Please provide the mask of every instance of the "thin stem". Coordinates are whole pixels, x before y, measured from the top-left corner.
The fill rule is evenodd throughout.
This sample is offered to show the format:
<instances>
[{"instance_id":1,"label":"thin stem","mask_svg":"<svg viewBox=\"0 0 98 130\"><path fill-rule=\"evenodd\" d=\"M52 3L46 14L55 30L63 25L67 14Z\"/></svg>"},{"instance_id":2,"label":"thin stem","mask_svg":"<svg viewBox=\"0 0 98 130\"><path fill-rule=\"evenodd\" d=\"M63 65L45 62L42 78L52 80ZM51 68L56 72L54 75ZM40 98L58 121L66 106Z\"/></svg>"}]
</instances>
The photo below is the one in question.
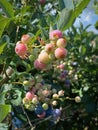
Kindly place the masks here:
<instances>
[{"instance_id":1,"label":"thin stem","mask_svg":"<svg viewBox=\"0 0 98 130\"><path fill-rule=\"evenodd\" d=\"M19 26L17 26L16 32L15 43L17 42L18 34L19 30Z\"/></svg>"},{"instance_id":2,"label":"thin stem","mask_svg":"<svg viewBox=\"0 0 98 130\"><path fill-rule=\"evenodd\" d=\"M26 117L31 128L31 129L34 128L26 112L22 104L21 106L23 111L26 116Z\"/></svg>"},{"instance_id":3,"label":"thin stem","mask_svg":"<svg viewBox=\"0 0 98 130\"><path fill-rule=\"evenodd\" d=\"M67 119L69 119L73 116L68 116L70 117L66 117L62 119L59 120L63 121Z\"/></svg>"},{"instance_id":4,"label":"thin stem","mask_svg":"<svg viewBox=\"0 0 98 130\"><path fill-rule=\"evenodd\" d=\"M21 82L11 82L11 84L22 84L23 86L23 83Z\"/></svg>"},{"instance_id":5,"label":"thin stem","mask_svg":"<svg viewBox=\"0 0 98 130\"><path fill-rule=\"evenodd\" d=\"M42 47L42 45L32 45L32 48L38 48Z\"/></svg>"},{"instance_id":6,"label":"thin stem","mask_svg":"<svg viewBox=\"0 0 98 130\"><path fill-rule=\"evenodd\" d=\"M51 116L48 117L34 124L35 125L41 124L42 123L46 121L51 119L53 117Z\"/></svg>"},{"instance_id":7,"label":"thin stem","mask_svg":"<svg viewBox=\"0 0 98 130\"><path fill-rule=\"evenodd\" d=\"M70 107L72 106L70 105L67 106L61 110L63 111L69 108Z\"/></svg>"},{"instance_id":8,"label":"thin stem","mask_svg":"<svg viewBox=\"0 0 98 130\"><path fill-rule=\"evenodd\" d=\"M75 98L66 97L65 99L71 100L75 100Z\"/></svg>"}]
</instances>

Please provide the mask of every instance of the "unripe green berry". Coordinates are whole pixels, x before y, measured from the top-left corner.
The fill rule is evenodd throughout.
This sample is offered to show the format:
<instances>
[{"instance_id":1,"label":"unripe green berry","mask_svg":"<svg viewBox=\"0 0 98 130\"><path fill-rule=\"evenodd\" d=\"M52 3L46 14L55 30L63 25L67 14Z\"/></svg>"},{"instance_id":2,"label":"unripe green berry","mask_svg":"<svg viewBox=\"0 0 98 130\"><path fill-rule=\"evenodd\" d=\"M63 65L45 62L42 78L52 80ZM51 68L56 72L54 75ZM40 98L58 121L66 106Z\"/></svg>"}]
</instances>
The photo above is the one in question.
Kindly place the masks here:
<instances>
[{"instance_id":1,"label":"unripe green berry","mask_svg":"<svg viewBox=\"0 0 98 130\"><path fill-rule=\"evenodd\" d=\"M55 99L52 103L53 106L56 106L57 105L57 101Z\"/></svg>"},{"instance_id":2,"label":"unripe green berry","mask_svg":"<svg viewBox=\"0 0 98 130\"><path fill-rule=\"evenodd\" d=\"M59 95L57 94L53 94L52 98L53 96L53 99L58 99L59 97Z\"/></svg>"},{"instance_id":3,"label":"unripe green berry","mask_svg":"<svg viewBox=\"0 0 98 130\"><path fill-rule=\"evenodd\" d=\"M43 109L46 110L48 109L48 104L46 103L45 102L42 106Z\"/></svg>"},{"instance_id":4,"label":"unripe green berry","mask_svg":"<svg viewBox=\"0 0 98 130\"><path fill-rule=\"evenodd\" d=\"M30 85L29 81L25 80L23 83L23 86L26 87Z\"/></svg>"},{"instance_id":5,"label":"unripe green berry","mask_svg":"<svg viewBox=\"0 0 98 130\"><path fill-rule=\"evenodd\" d=\"M78 96L75 97L75 102L77 103L81 102L81 98Z\"/></svg>"},{"instance_id":6,"label":"unripe green berry","mask_svg":"<svg viewBox=\"0 0 98 130\"><path fill-rule=\"evenodd\" d=\"M34 56L32 55L31 56L30 54L29 59L31 62L34 60Z\"/></svg>"}]
</instances>

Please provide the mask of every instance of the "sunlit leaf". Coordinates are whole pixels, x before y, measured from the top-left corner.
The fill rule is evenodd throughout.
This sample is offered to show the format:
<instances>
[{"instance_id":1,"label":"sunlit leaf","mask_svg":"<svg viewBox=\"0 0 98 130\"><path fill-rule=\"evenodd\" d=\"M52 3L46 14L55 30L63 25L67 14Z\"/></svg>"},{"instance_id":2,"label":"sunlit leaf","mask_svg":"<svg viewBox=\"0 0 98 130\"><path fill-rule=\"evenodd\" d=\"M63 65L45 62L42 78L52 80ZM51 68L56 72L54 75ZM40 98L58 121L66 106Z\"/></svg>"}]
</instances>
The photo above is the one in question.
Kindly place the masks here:
<instances>
[{"instance_id":1,"label":"sunlit leaf","mask_svg":"<svg viewBox=\"0 0 98 130\"><path fill-rule=\"evenodd\" d=\"M12 5L6 0L0 0L0 5L4 12L6 13L7 17L11 18L12 17L14 16L14 13Z\"/></svg>"},{"instance_id":2,"label":"sunlit leaf","mask_svg":"<svg viewBox=\"0 0 98 130\"><path fill-rule=\"evenodd\" d=\"M5 123L0 123L0 130L8 130L8 125Z\"/></svg>"},{"instance_id":3,"label":"sunlit leaf","mask_svg":"<svg viewBox=\"0 0 98 130\"><path fill-rule=\"evenodd\" d=\"M65 4L65 8L70 9L74 9L74 7L73 0L63 0L64 4Z\"/></svg>"},{"instance_id":4,"label":"sunlit leaf","mask_svg":"<svg viewBox=\"0 0 98 130\"><path fill-rule=\"evenodd\" d=\"M74 11L64 8L62 11L58 20L57 27L58 25L58 29L63 30L64 30L64 29L66 26L66 24L67 26L70 21L71 16L72 18L72 12Z\"/></svg>"},{"instance_id":5,"label":"sunlit leaf","mask_svg":"<svg viewBox=\"0 0 98 130\"><path fill-rule=\"evenodd\" d=\"M16 105L16 106L21 104L22 99L21 94L22 96L22 92L18 90L15 90L15 92L16 98L11 100L11 103L15 105Z\"/></svg>"},{"instance_id":6,"label":"sunlit leaf","mask_svg":"<svg viewBox=\"0 0 98 130\"><path fill-rule=\"evenodd\" d=\"M6 116L7 116L10 111L11 113L11 106L9 105L0 105L0 122L2 122Z\"/></svg>"},{"instance_id":7,"label":"sunlit leaf","mask_svg":"<svg viewBox=\"0 0 98 130\"><path fill-rule=\"evenodd\" d=\"M2 16L0 16L0 37L1 37L4 30L9 21L9 19Z\"/></svg>"},{"instance_id":8,"label":"sunlit leaf","mask_svg":"<svg viewBox=\"0 0 98 130\"><path fill-rule=\"evenodd\" d=\"M0 44L0 53L1 55L7 43L4 43Z\"/></svg>"},{"instance_id":9,"label":"sunlit leaf","mask_svg":"<svg viewBox=\"0 0 98 130\"><path fill-rule=\"evenodd\" d=\"M66 8L62 10L59 16L59 18L57 24L58 29L62 30L63 31L69 28L74 22L75 18L79 16L79 15L82 11L88 4L90 1L91 0L87 0L85 1L83 0L79 3L81 4L78 4L74 10L70 9L71 8L67 9Z\"/></svg>"}]
</instances>

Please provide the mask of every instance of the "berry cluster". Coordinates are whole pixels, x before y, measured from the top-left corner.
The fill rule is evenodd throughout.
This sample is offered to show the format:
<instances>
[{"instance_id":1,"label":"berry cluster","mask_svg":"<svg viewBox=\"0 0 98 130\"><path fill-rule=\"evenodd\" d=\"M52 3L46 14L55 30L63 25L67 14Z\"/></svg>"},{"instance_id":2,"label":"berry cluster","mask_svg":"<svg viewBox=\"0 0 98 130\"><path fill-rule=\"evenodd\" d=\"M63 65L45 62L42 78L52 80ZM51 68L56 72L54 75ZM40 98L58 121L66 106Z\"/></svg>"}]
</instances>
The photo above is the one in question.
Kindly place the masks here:
<instances>
[{"instance_id":1,"label":"berry cluster","mask_svg":"<svg viewBox=\"0 0 98 130\"><path fill-rule=\"evenodd\" d=\"M21 41L19 41L16 43L15 50L16 53L20 58L25 59L28 53L28 46L30 42L31 38L28 34L26 34L21 37Z\"/></svg>"},{"instance_id":2,"label":"berry cluster","mask_svg":"<svg viewBox=\"0 0 98 130\"><path fill-rule=\"evenodd\" d=\"M58 30L54 30L50 32L49 37L49 42L44 45L41 45L36 56L31 53L34 49L31 44L31 38L28 34L24 35L21 37L21 41L18 41L15 47L15 51L18 56L23 59L28 58L29 56L29 60L33 58L32 57L33 55L34 67L34 68L41 71L41 70L45 73L49 70L54 69L54 73L51 74L54 74L50 76L55 79L56 79L57 82L59 82L64 85L64 84L69 87L70 83L70 81L66 78L68 73L65 69L65 65L64 61L67 55L67 49L65 48L67 44L67 42L65 38L63 36L62 32ZM23 99L23 103L26 109L28 109L35 112L37 116L37 117L42 118L46 117L51 116L53 121L57 121L59 118L61 114L61 103L66 99L64 88L61 86L57 88L51 83L47 83L43 77L39 74L37 74L35 75L29 79L25 79L23 82L23 84L25 92L25 96ZM76 102L80 102L81 100L79 97L79 96L74 99ZM67 98L67 99L71 99L69 98Z\"/></svg>"},{"instance_id":3,"label":"berry cluster","mask_svg":"<svg viewBox=\"0 0 98 130\"><path fill-rule=\"evenodd\" d=\"M30 90L27 92L26 93L24 98L23 99L23 103L26 108L30 110L34 110L38 117L41 118L46 117L52 115L53 117L54 113L56 116L57 117L61 116L59 115L61 114L55 114L55 110L56 112L56 109L53 109L57 107L57 105L61 105L59 103L65 99L63 99L64 97L64 90L61 90L57 91L52 85L44 83L43 81L37 82L39 81L35 81L35 84L33 80L32 86L31 83L31 81L26 81L26 79L23 83L24 87L31 86L31 90ZM61 111L59 108L58 111ZM51 108L51 113L50 111Z\"/></svg>"},{"instance_id":4,"label":"berry cluster","mask_svg":"<svg viewBox=\"0 0 98 130\"><path fill-rule=\"evenodd\" d=\"M55 31L50 32L50 37L49 35L50 42L46 44L46 45L41 48L43 48L39 55L38 54L38 58L37 58L34 63L34 67L39 70L43 70L44 69L50 64L51 64L52 61L57 60L61 60L65 58L67 54L67 49L66 51L65 47L67 44L67 42L65 38L63 38L63 36L62 32L58 30L53 30ZM61 68L63 68L63 65L58 66Z\"/></svg>"}]
</instances>

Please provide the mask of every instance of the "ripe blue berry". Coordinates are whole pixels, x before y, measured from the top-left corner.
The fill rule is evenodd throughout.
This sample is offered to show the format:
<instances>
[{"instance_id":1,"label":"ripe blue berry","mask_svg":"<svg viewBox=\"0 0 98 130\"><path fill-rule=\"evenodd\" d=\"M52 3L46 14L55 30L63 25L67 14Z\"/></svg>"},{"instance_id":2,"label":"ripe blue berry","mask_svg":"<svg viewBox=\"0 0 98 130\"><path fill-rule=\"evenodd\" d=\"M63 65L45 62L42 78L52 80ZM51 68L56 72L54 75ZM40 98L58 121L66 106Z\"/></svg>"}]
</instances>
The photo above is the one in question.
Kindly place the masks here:
<instances>
[{"instance_id":1,"label":"ripe blue berry","mask_svg":"<svg viewBox=\"0 0 98 130\"><path fill-rule=\"evenodd\" d=\"M38 115L43 113L44 111L44 110L41 105L38 105L35 109L35 113Z\"/></svg>"}]
</instances>

